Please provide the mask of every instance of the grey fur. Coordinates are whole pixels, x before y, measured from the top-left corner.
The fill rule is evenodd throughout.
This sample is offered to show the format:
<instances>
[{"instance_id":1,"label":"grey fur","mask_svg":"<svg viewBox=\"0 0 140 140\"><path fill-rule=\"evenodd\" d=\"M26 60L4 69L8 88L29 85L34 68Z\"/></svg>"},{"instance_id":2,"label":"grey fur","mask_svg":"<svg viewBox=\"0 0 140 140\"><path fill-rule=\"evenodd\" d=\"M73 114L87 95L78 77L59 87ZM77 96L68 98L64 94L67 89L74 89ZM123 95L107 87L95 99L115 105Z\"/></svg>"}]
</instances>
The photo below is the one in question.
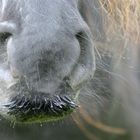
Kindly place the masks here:
<instances>
[{"instance_id":1,"label":"grey fur","mask_svg":"<svg viewBox=\"0 0 140 140\"><path fill-rule=\"evenodd\" d=\"M81 100L81 104L84 105L88 113L96 117L105 120L103 118L114 104L119 106L119 112L124 111L125 117L129 120L128 124L132 124L131 129L137 140L139 137L139 131L140 125L139 120L140 116L139 111L139 79L135 69L131 69L125 65L139 67L139 62L138 64L139 56L138 49L134 50L134 54L131 52L134 45L127 42L127 49L130 53L126 52L122 55L131 57L131 62L128 60L121 61L115 70L113 68L114 64L116 66L114 59L117 52L115 48L115 53L110 50L106 53L102 48L96 58L97 67L95 63L94 45L98 41L103 43L106 42L106 36L104 31L103 22L98 0L0 0L0 33L7 32L13 35L8 37L5 43L1 42L0 55L0 114L7 116L8 109L4 105L9 103L10 99L14 96L25 93L26 97L30 95L32 90L37 91L31 93L37 93L42 92L52 97L65 91L66 94L70 95L74 93L74 97L78 91L81 91L79 100ZM113 123L117 122L119 114L118 112ZM66 85L68 85L73 91L69 90ZM121 126L123 126L124 121L122 120ZM16 87L14 86L18 84L21 86ZM127 87L123 84L127 82ZM137 59L135 56L137 53ZM96 68L96 73L94 74Z\"/></svg>"},{"instance_id":2,"label":"grey fur","mask_svg":"<svg viewBox=\"0 0 140 140\"><path fill-rule=\"evenodd\" d=\"M95 61L94 48L92 39L92 35L88 26L81 15L78 9L79 5L78 1L72 0L32 0L21 1L11 0L1 0L0 15L0 33L8 33L12 34L5 41L1 46L6 49L1 50L1 54L7 53L7 58L3 58L0 67L1 72L0 76L1 86L0 84L1 94L2 95L4 91L8 93L8 100L6 96L6 100L4 104L14 95L18 95L20 93L18 92L22 87L26 90L46 93L52 96L56 94L60 94L60 86L65 84L66 81L76 93L82 83L89 79L91 79L94 74L95 68ZM15 90L12 89L13 86L18 84L22 82L21 87ZM3 101L0 102L3 104Z\"/></svg>"}]
</instances>

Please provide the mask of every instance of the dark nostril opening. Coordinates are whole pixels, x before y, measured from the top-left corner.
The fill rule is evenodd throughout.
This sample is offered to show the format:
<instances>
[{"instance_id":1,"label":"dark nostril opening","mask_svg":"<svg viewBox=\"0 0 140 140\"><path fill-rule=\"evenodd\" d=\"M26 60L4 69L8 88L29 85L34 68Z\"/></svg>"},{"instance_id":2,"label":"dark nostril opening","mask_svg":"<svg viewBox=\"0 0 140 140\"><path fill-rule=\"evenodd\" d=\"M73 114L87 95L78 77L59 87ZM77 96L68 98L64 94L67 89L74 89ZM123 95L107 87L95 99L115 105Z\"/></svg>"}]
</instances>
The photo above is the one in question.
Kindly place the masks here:
<instances>
[{"instance_id":1,"label":"dark nostril opening","mask_svg":"<svg viewBox=\"0 0 140 140\"><path fill-rule=\"evenodd\" d=\"M78 32L76 35L77 40L79 41L80 45L83 45L80 43L83 43L89 41L89 40L91 37L89 33L90 32L87 32L83 30L83 31Z\"/></svg>"},{"instance_id":2,"label":"dark nostril opening","mask_svg":"<svg viewBox=\"0 0 140 140\"><path fill-rule=\"evenodd\" d=\"M3 43L7 42L8 39L11 35L12 37L12 34L8 32L3 32L1 33L0 34L0 43L5 44Z\"/></svg>"},{"instance_id":3,"label":"dark nostril opening","mask_svg":"<svg viewBox=\"0 0 140 140\"><path fill-rule=\"evenodd\" d=\"M83 39L81 38L84 37L84 33L81 31L82 32L79 32L76 34L76 38L79 40Z\"/></svg>"},{"instance_id":4,"label":"dark nostril opening","mask_svg":"<svg viewBox=\"0 0 140 140\"><path fill-rule=\"evenodd\" d=\"M81 49L81 55L85 55L86 52L87 54L86 50L86 46L90 44L87 43L89 43L90 37L87 32L86 34L86 32L87 31L81 31L77 33L76 36L77 39L80 45Z\"/></svg>"}]
</instances>

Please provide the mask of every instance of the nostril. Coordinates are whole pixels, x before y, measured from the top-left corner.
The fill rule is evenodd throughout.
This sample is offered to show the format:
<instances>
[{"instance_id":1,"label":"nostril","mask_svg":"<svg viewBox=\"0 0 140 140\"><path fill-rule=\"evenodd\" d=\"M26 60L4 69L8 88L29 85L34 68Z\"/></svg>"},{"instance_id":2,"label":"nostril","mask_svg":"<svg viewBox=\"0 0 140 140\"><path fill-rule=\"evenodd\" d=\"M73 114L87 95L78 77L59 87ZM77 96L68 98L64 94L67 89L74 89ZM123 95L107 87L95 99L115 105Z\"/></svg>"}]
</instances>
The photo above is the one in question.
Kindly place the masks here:
<instances>
[{"instance_id":1,"label":"nostril","mask_svg":"<svg viewBox=\"0 0 140 140\"><path fill-rule=\"evenodd\" d=\"M93 51L93 43L91 37L92 39L91 33L87 30L83 30L79 32L76 34L76 37L80 45L81 52L80 56L81 54L80 60L79 58L79 62L85 65L86 63L87 65L87 61L85 60L88 60L90 52L91 54L92 52L90 51ZM88 63L89 65L89 62Z\"/></svg>"},{"instance_id":2,"label":"nostril","mask_svg":"<svg viewBox=\"0 0 140 140\"><path fill-rule=\"evenodd\" d=\"M1 33L0 34L0 43L5 44L3 43L7 42L8 39L11 35L12 37L12 34L8 32L3 32Z\"/></svg>"},{"instance_id":3,"label":"nostril","mask_svg":"<svg viewBox=\"0 0 140 140\"><path fill-rule=\"evenodd\" d=\"M76 35L77 40L78 39L83 36L84 32L82 31L78 32Z\"/></svg>"},{"instance_id":4,"label":"nostril","mask_svg":"<svg viewBox=\"0 0 140 140\"><path fill-rule=\"evenodd\" d=\"M78 62L76 66L72 72L72 74L70 76L70 80L69 84L70 84L72 88L77 88L83 83L87 80L91 79L93 77L95 70L96 66L95 65L95 59L94 48L94 44L92 40L92 35L90 31L91 30L86 29L82 30L83 31L77 33L76 36L77 39L79 43L80 47L80 56Z\"/></svg>"},{"instance_id":5,"label":"nostril","mask_svg":"<svg viewBox=\"0 0 140 140\"><path fill-rule=\"evenodd\" d=\"M86 39L88 39L88 36L87 38L85 34L82 30L80 33L79 31L76 35L76 37L80 45L81 50L81 54L84 54L85 52L85 47L83 47L84 42L85 44Z\"/></svg>"},{"instance_id":6,"label":"nostril","mask_svg":"<svg viewBox=\"0 0 140 140\"><path fill-rule=\"evenodd\" d=\"M5 44L9 38L10 37L16 33L17 33L17 28L16 24L8 21L5 21L1 22L0 20L0 42L1 44Z\"/></svg>"},{"instance_id":7,"label":"nostril","mask_svg":"<svg viewBox=\"0 0 140 140\"><path fill-rule=\"evenodd\" d=\"M85 55L85 53L88 53L87 49L88 47L86 46L90 46L90 48L93 47L91 41L91 37L92 39L91 34L88 30L85 30L87 29L83 30L77 33L76 36L77 39L80 45L81 53L81 55Z\"/></svg>"}]
</instances>

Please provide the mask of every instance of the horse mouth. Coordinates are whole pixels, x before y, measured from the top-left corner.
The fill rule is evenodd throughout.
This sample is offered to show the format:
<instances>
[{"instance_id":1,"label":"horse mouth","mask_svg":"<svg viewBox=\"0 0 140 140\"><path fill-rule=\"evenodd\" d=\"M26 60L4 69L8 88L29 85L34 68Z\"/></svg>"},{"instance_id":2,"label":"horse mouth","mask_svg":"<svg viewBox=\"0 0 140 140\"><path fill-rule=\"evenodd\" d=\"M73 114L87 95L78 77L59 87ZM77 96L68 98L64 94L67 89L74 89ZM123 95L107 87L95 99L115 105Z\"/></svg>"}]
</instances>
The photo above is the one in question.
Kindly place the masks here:
<instances>
[{"instance_id":1,"label":"horse mouth","mask_svg":"<svg viewBox=\"0 0 140 140\"><path fill-rule=\"evenodd\" d=\"M77 106L75 102L71 99L73 98L67 95L56 95L52 97L48 97L47 95L43 94L41 95L31 95L30 97L26 95L18 95L14 97L12 97L9 103L4 106L8 108L8 115L12 116L13 117L15 122L27 123L31 122L45 122L58 120L63 118L72 112L74 111Z\"/></svg>"}]
</instances>

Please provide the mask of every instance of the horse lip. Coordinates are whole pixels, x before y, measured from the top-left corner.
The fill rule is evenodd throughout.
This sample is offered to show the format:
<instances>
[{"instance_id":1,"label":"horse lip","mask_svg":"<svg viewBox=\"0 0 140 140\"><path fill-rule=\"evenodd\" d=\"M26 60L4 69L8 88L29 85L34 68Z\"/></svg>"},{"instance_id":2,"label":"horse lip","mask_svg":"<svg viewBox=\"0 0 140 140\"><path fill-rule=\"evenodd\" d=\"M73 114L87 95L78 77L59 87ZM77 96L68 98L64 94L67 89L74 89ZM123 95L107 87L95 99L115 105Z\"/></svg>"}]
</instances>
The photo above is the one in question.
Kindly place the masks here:
<instances>
[{"instance_id":1,"label":"horse lip","mask_svg":"<svg viewBox=\"0 0 140 140\"><path fill-rule=\"evenodd\" d=\"M45 116L60 117L64 115L64 113L66 113L73 110L78 107L74 101L67 95L56 95L50 98L47 97L49 96L41 95L34 95L31 97L16 95L18 96L13 97L10 102L11 103L7 104L3 105L7 108L8 108L8 114L14 116L15 116L16 119L20 118L29 117L45 115Z\"/></svg>"}]
</instances>

